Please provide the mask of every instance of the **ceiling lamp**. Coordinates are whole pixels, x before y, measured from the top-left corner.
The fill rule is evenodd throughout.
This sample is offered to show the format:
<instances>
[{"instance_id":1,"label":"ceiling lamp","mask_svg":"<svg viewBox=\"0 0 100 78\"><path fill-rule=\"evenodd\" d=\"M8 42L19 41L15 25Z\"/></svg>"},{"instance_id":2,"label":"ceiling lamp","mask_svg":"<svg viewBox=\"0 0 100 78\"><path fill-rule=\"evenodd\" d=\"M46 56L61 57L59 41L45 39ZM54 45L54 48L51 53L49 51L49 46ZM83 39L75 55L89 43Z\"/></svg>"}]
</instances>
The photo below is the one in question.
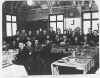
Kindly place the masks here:
<instances>
[{"instance_id":1,"label":"ceiling lamp","mask_svg":"<svg viewBox=\"0 0 100 78\"><path fill-rule=\"evenodd\" d=\"M35 4L36 6L35 1L31 0L26 0L28 5L31 6L35 6Z\"/></svg>"},{"instance_id":2,"label":"ceiling lamp","mask_svg":"<svg viewBox=\"0 0 100 78\"><path fill-rule=\"evenodd\" d=\"M89 6L91 9L92 6L93 0L90 0Z\"/></svg>"},{"instance_id":3,"label":"ceiling lamp","mask_svg":"<svg viewBox=\"0 0 100 78\"><path fill-rule=\"evenodd\" d=\"M30 7L33 3L33 1L31 0L27 0L27 3Z\"/></svg>"},{"instance_id":4,"label":"ceiling lamp","mask_svg":"<svg viewBox=\"0 0 100 78\"><path fill-rule=\"evenodd\" d=\"M40 8L44 9L48 9L48 6L45 4L44 4L40 6L42 7Z\"/></svg>"}]
</instances>

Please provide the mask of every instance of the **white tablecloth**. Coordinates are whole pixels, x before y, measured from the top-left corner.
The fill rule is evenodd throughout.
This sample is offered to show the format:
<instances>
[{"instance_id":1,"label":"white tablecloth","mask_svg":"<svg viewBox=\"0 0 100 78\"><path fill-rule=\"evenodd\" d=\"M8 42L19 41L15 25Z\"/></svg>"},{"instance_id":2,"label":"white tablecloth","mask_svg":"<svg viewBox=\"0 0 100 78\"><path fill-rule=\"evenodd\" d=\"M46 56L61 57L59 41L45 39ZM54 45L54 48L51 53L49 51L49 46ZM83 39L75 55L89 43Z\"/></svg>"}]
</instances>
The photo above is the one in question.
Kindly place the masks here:
<instances>
[{"instance_id":1,"label":"white tablecloth","mask_svg":"<svg viewBox=\"0 0 100 78\"><path fill-rule=\"evenodd\" d=\"M63 58L52 63L51 65L52 75L59 75L58 65L59 66L72 67L74 67L79 70L83 70L84 75L85 74L89 71L90 71L90 70L94 65L94 60L92 59L84 59L72 58L67 57ZM65 59L67 59L71 60L69 61ZM76 60L75 61L75 59L76 59ZM59 61L60 61L60 62L59 63Z\"/></svg>"}]
</instances>

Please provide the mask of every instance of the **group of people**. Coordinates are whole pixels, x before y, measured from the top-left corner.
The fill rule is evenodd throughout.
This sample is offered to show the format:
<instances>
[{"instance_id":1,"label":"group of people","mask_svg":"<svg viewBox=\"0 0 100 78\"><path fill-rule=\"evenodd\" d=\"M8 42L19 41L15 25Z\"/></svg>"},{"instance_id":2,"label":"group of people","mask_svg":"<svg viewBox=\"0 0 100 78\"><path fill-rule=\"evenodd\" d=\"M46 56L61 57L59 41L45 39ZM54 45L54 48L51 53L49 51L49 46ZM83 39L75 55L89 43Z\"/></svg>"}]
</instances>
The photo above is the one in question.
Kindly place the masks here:
<instances>
[{"instance_id":1,"label":"group of people","mask_svg":"<svg viewBox=\"0 0 100 78\"><path fill-rule=\"evenodd\" d=\"M31 29L27 31L24 29L20 30L22 31L17 31L16 36L7 39L7 43L9 43L9 48L14 48L12 49L17 48L18 48L18 43L20 42L24 42L22 43L26 44L28 40L29 41L33 44L31 45L42 44L51 43L49 42L59 44L61 42L65 42L65 44L70 45L83 45L85 43L91 46L94 46L98 44L99 40L99 36L97 32L98 31L89 31L89 33L85 35L79 30L74 31L70 30L65 30L63 34L62 34L58 32L57 33L54 31L53 30L51 27L50 30L42 30L41 28L35 31L32 31Z\"/></svg>"},{"instance_id":2,"label":"group of people","mask_svg":"<svg viewBox=\"0 0 100 78\"><path fill-rule=\"evenodd\" d=\"M28 71L28 74L41 74L39 73L43 74L43 71L45 75L50 69L49 70L50 66L48 68L48 65L50 65L50 60L51 62L50 57L52 60L52 57L50 53L51 47L52 49L52 45L53 43L55 44L59 44L63 42L64 43L67 45L82 45L87 44L91 46L96 46L98 44L99 40L99 36L97 32L95 31L91 32L90 30L89 33L86 35L85 35L79 30L74 31L70 30L63 31L65 32L62 34L58 32L54 32L52 28L49 29L51 30L42 30L41 28L35 31L30 30L26 31L25 29L20 30L22 31L17 31L16 36L13 37L9 39L8 39L7 43L8 41L10 45L7 46L11 46L8 48L19 49L19 53L18 53L13 61L13 63L18 64L24 65L26 70ZM46 44L44 45L43 45L39 47L38 46L42 44ZM4 44L6 44L5 42Z\"/></svg>"}]
</instances>

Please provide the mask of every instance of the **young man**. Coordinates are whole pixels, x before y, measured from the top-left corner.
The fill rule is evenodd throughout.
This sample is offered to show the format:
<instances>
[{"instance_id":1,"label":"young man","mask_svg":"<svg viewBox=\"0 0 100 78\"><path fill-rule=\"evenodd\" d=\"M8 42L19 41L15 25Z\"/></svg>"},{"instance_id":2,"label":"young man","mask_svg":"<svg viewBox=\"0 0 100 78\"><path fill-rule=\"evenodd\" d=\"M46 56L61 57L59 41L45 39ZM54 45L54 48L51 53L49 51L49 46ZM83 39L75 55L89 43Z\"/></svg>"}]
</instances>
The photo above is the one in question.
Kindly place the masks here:
<instances>
[{"instance_id":1,"label":"young man","mask_svg":"<svg viewBox=\"0 0 100 78\"><path fill-rule=\"evenodd\" d=\"M21 42L20 41L18 46L19 48L19 53L15 56L15 60L13 60L14 65L15 64L22 65L26 62L27 56L29 56L28 50L29 49L25 48L25 44Z\"/></svg>"}]
</instances>

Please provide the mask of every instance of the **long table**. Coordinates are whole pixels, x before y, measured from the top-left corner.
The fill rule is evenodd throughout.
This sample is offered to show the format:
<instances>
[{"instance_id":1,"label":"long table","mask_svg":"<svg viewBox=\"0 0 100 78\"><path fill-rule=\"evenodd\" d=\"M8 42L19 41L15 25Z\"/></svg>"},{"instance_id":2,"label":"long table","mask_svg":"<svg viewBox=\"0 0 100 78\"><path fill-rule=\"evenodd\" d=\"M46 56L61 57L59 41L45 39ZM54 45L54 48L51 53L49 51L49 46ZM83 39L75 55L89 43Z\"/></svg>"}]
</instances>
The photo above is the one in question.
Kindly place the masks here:
<instances>
[{"instance_id":1,"label":"long table","mask_svg":"<svg viewBox=\"0 0 100 78\"><path fill-rule=\"evenodd\" d=\"M62 58L53 62L51 65L52 74L54 75L58 75L59 73L58 67L60 66L71 67L75 67L76 69L83 70L84 75L85 74L89 71L90 71L91 68L95 66L95 64L98 64L99 57L98 59L99 55L99 48L97 47L90 47L86 48L78 47L78 52L77 51L75 57L71 56L73 55L66 57ZM66 58L70 60L73 59L74 59L74 61L75 62L67 61L66 62ZM61 51L66 51L62 53L69 53L69 52L64 50L64 48L62 48L63 50ZM73 46L75 47L70 47L70 49L76 49L77 47ZM61 50L55 48L56 50L56 51L60 52ZM75 60L76 59L81 60L79 61ZM73 51L70 52L73 53Z\"/></svg>"},{"instance_id":2,"label":"long table","mask_svg":"<svg viewBox=\"0 0 100 78\"><path fill-rule=\"evenodd\" d=\"M85 74L89 71L90 71L91 68L94 67L94 60L92 59L85 59L73 58L65 57L56 61L51 64L52 75L59 75L59 71L58 67L61 66L70 67L74 67L79 70L83 70L83 74ZM72 60L73 60L73 61L72 62ZM73 70L72 69L72 71L73 71Z\"/></svg>"},{"instance_id":3,"label":"long table","mask_svg":"<svg viewBox=\"0 0 100 78\"><path fill-rule=\"evenodd\" d=\"M19 53L18 52L17 50L10 49L7 51L3 51L2 54L2 60L3 58L2 62L2 66L3 68L13 64L12 61L13 60L15 55Z\"/></svg>"}]
</instances>

